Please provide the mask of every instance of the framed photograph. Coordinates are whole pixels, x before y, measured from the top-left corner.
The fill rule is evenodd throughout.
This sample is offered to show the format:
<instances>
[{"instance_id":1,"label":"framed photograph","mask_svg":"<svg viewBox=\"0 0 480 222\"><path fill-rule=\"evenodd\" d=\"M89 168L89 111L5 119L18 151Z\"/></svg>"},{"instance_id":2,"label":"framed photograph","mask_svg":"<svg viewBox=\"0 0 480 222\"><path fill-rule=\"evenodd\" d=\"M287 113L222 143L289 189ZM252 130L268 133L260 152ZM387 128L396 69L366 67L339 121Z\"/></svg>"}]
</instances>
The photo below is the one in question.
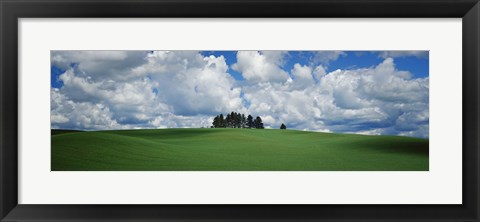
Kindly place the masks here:
<instances>
[{"instance_id":1,"label":"framed photograph","mask_svg":"<svg viewBox=\"0 0 480 222\"><path fill-rule=\"evenodd\" d=\"M1 194L0 221L94 221L98 220L159 221L200 220L241 221L363 221L367 220L404 221L479 221L479 144L478 140L479 52L479 21L480 6L477 0L353 1L314 0L310 1L171 1L155 0L141 1L38 0L34 1L1 1L0 150Z\"/></svg>"}]
</instances>

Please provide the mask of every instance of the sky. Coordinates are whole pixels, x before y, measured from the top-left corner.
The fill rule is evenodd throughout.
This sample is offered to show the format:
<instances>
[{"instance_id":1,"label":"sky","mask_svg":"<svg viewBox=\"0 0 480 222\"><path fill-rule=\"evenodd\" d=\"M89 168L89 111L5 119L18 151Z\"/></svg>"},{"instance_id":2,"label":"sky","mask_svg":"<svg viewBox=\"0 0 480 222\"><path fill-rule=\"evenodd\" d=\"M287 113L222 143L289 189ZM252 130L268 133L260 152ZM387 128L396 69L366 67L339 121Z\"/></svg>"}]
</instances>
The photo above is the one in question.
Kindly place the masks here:
<instances>
[{"instance_id":1,"label":"sky","mask_svg":"<svg viewBox=\"0 0 480 222\"><path fill-rule=\"evenodd\" d=\"M266 128L279 128L283 122L289 129L313 131L378 135L398 135L428 138L429 130L429 51L424 51L51 51L51 129L103 130L126 129L210 127L215 115L237 112L261 117Z\"/></svg>"}]
</instances>

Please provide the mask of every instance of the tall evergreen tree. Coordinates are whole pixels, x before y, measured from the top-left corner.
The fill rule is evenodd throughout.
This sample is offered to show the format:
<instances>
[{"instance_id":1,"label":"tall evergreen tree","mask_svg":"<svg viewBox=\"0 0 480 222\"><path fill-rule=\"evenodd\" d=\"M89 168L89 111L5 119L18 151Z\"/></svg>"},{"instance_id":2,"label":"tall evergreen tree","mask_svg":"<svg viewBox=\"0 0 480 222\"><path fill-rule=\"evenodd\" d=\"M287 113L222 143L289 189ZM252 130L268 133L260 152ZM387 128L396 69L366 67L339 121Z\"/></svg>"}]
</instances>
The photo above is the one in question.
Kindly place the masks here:
<instances>
[{"instance_id":1,"label":"tall evergreen tree","mask_svg":"<svg viewBox=\"0 0 480 222\"><path fill-rule=\"evenodd\" d=\"M241 115L240 113L236 113L235 118L235 122L236 128L241 128Z\"/></svg>"},{"instance_id":2,"label":"tall evergreen tree","mask_svg":"<svg viewBox=\"0 0 480 222\"><path fill-rule=\"evenodd\" d=\"M280 129L287 129L285 124L283 122L280 127Z\"/></svg>"},{"instance_id":3,"label":"tall evergreen tree","mask_svg":"<svg viewBox=\"0 0 480 222\"><path fill-rule=\"evenodd\" d=\"M254 128L254 126L253 117L250 115L248 115L247 120L247 127L250 128Z\"/></svg>"},{"instance_id":4,"label":"tall evergreen tree","mask_svg":"<svg viewBox=\"0 0 480 222\"><path fill-rule=\"evenodd\" d=\"M217 115L214 119L212 124L213 128L218 128L219 126L219 116Z\"/></svg>"},{"instance_id":5,"label":"tall evergreen tree","mask_svg":"<svg viewBox=\"0 0 480 222\"><path fill-rule=\"evenodd\" d=\"M263 123L261 118L258 116L257 116L255 120L255 128L260 129L264 129Z\"/></svg>"},{"instance_id":6,"label":"tall evergreen tree","mask_svg":"<svg viewBox=\"0 0 480 222\"><path fill-rule=\"evenodd\" d=\"M220 114L219 119L219 128L225 128L226 127L224 118L223 114Z\"/></svg>"},{"instance_id":7,"label":"tall evergreen tree","mask_svg":"<svg viewBox=\"0 0 480 222\"><path fill-rule=\"evenodd\" d=\"M231 116L230 123L231 121L230 126L231 128L235 128L235 115L232 111L233 115L231 113L231 115L230 118Z\"/></svg>"},{"instance_id":8,"label":"tall evergreen tree","mask_svg":"<svg viewBox=\"0 0 480 222\"><path fill-rule=\"evenodd\" d=\"M244 114L241 114L241 128L245 128L246 126L246 118Z\"/></svg>"},{"instance_id":9,"label":"tall evergreen tree","mask_svg":"<svg viewBox=\"0 0 480 222\"><path fill-rule=\"evenodd\" d=\"M236 112L231 112L231 122L232 122L231 126L232 128L236 128Z\"/></svg>"},{"instance_id":10,"label":"tall evergreen tree","mask_svg":"<svg viewBox=\"0 0 480 222\"><path fill-rule=\"evenodd\" d=\"M231 126L231 115L229 114L227 114L225 120L227 129L228 128L232 127Z\"/></svg>"}]
</instances>

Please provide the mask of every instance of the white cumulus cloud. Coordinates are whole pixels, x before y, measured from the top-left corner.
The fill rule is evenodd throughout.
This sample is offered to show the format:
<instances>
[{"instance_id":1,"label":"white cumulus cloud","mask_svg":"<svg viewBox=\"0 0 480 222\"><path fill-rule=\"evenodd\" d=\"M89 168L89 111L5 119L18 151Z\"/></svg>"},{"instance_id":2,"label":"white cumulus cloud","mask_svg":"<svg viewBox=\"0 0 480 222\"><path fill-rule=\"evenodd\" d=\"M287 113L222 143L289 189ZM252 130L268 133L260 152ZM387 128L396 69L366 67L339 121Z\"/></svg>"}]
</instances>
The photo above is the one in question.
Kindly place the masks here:
<instances>
[{"instance_id":1,"label":"white cumulus cloud","mask_svg":"<svg viewBox=\"0 0 480 222\"><path fill-rule=\"evenodd\" d=\"M429 54L429 51L405 51L399 50L397 51L383 51L379 52L379 56L383 58L394 58L399 57L414 56L418 58L428 58Z\"/></svg>"},{"instance_id":2,"label":"white cumulus cloud","mask_svg":"<svg viewBox=\"0 0 480 222\"><path fill-rule=\"evenodd\" d=\"M51 111L52 127L57 128L72 128L84 129L141 128L204 126L210 126L206 122L210 116L219 112L228 112L232 110L242 110L241 89L234 86L234 80L227 72L228 67L223 57L208 56L204 57L196 51L178 51L173 52L159 51L151 52L101 53L81 51L53 52L52 54L52 64L66 70L59 78L64 85L59 89L52 89L52 107ZM110 67L119 67L119 63L131 60L119 70ZM104 125L99 122L103 117ZM57 106L69 106L59 108ZM95 114L98 118L91 116Z\"/></svg>"},{"instance_id":3,"label":"white cumulus cloud","mask_svg":"<svg viewBox=\"0 0 480 222\"><path fill-rule=\"evenodd\" d=\"M288 73L281 68L282 63L285 52L277 51L269 51L265 52L253 51L239 51L237 54L237 63L233 64L232 67L235 70L242 73L243 77L247 80L254 82L283 82L290 78L289 77Z\"/></svg>"},{"instance_id":4,"label":"white cumulus cloud","mask_svg":"<svg viewBox=\"0 0 480 222\"><path fill-rule=\"evenodd\" d=\"M58 78L63 84L60 88L51 88L51 127L58 128L95 130L102 129L155 128L190 127L209 127L214 116L221 113L225 114L233 111L262 117L266 128L279 128L283 122L289 129L370 134L386 134L427 137L429 132L429 78L414 78L410 72L396 69L394 58L406 55L423 56L422 52L385 52L385 60L369 68L327 70L328 63L346 55L342 51L328 51L315 53L309 60L292 62L288 69L284 68L290 57L288 52L278 51L240 51L236 53L236 62L228 65L224 56L207 56L195 51L52 51L51 57L52 65L64 71ZM237 80L232 77L231 70L239 72L245 80Z\"/></svg>"}]
</instances>

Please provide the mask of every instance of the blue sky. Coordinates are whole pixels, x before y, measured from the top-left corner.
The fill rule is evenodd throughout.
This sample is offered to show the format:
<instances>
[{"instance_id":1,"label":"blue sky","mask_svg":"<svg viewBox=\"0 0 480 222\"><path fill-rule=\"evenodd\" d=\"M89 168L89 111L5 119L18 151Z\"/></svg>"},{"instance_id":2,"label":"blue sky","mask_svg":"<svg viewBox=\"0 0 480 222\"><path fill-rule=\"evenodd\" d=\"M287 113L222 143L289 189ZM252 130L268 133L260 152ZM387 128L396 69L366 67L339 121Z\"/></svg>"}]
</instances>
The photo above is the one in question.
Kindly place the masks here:
<instances>
[{"instance_id":1,"label":"blue sky","mask_svg":"<svg viewBox=\"0 0 480 222\"><path fill-rule=\"evenodd\" d=\"M228 113L232 111L261 116L267 128L278 128L283 122L290 129L331 132L400 135L420 137L428 137L429 77L429 53L425 51L200 51L51 51L51 104L52 128L91 130L112 129L192 127L209 127L213 116L220 113Z\"/></svg>"},{"instance_id":2,"label":"blue sky","mask_svg":"<svg viewBox=\"0 0 480 222\"><path fill-rule=\"evenodd\" d=\"M350 69L367 68L375 66L382 62L384 58L379 55L382 52L372 51L344 51L345 55L340 56L338 59L330 62L325 67L326 71L333 71L339 69ZM421 78L428 77L429 71L429 61L428 57L424 58L420 58L416 56L404 56L395 58L396 69L408 71L413 74L413 78ZM286 70L292 70L295 63L306 64L310 64L314 53L314 51L289 51L290 56L282 67ZM230 66L236 63L237 61L236 57L237 51L201 51L200 53L205 56L215 55L216 56L224 56L226 63ZM59 88L63 85L62 80L58 81L58 77L66 71L53 65L51 67L51 86L54 88ZM235 70L229 69L229 74L237 80L244 80L241 73Z\"/></svg>"},{"instance_id":3,"label":"blue sky","mask_svg":"<svg viewBox=\"0 0 480 222\"><path fill-rule=\"evenodd\" d=\"M340 56L337 60L331 61L326 67L326 71L333 71L339 69L348 69L367 68L375 66L382 62L384 58L379 55L383 52L369 51L344 51L345 55ZM419 78L428 77L429 71L429 61L428 57L423 58L415 56L402 56L395 59L396 67L401 70L409 71L413 74L414 78ZM316 63L311 59L314 57L315 51L290 51L289 56L283 67L285 70L292 70L295 63L306 64ZM207 56L211 55L218 56L224 56L229 67L237 62L236 56L237 51L202 51L201 54ZM229 70L229 72L236 80L243 80L241 73L234 70Z\"/></svg>"}]
</instances>

